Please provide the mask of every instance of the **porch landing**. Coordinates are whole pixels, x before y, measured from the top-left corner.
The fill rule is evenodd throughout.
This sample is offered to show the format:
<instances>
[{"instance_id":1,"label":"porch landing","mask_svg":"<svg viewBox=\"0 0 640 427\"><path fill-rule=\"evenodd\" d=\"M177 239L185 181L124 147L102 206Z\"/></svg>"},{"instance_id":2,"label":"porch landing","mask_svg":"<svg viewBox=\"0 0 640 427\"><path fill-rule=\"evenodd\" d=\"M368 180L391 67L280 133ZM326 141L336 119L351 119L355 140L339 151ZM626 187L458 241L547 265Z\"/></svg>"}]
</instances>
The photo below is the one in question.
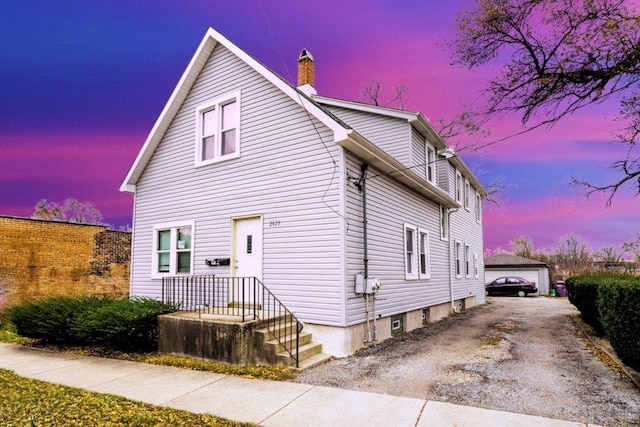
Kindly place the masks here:
<instances>
[{"instance_id":1,"label":"porch landing","mask_svg":"<svg viewBox=\"0 0 640 427\"><path fill-rule=\"evenodd\" d=\"M244 311L236 309L233 314L216 314L209 312L177 312L159 316L159 336L158 349L160 354L170 354L242 365L283 365L302 370L314 366L332 358L332 356L322 353L322 344L313 342L312 333L301 330L298 340L298 366L296 367L295 359L275 337L273 331L275 326L277 335L286 339L288 346L296 344L295 324L287 315L251 308ZM259 319L254 319L254 313L258 314ZM265 325L270 324L271 332Z\"/></svg>"}]
</instances>

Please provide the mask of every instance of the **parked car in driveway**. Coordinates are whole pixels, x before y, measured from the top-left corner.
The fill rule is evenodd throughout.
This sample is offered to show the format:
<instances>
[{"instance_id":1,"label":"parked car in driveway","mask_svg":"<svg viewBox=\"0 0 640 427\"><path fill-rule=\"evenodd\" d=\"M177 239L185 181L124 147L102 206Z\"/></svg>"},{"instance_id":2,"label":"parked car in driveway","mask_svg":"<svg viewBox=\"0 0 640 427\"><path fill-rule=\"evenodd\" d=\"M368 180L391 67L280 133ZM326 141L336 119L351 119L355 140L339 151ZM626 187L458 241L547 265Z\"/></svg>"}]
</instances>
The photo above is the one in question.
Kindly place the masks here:
<instances>
[{"instance_id":1,"label":"parked car in driveway","mask_svg":"<svg viewBox=\"0 0 640 427\"><path fill-rule=\"evenodd\" d=\"M507 295L514 294L523 297L529 294L537 292L537 288L535 282L530 282L521 277L511 276L504 276L496 279L486 285L486 291L488 295L507 294Z\"/></svg>"}]
</instances>

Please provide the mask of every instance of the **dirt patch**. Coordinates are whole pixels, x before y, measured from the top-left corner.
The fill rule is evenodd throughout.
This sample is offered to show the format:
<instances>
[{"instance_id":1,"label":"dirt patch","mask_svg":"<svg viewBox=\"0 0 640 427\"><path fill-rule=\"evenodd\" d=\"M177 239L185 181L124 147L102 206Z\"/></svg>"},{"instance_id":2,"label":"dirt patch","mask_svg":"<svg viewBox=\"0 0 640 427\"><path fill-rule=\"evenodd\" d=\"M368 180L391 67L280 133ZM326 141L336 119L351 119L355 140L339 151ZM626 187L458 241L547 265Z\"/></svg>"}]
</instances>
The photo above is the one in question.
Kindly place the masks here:
<instances>
[{"instance_id":1,"label":"dirt patch","mask_svg":"<svg viewBox=\"0 0 640 427\"><path fill-rule=\"evenodd\" d=\"M618 426L640 425L640 392L626 376L621 375L601 360L585 340L576 323L581 322L575 308L564 298L529 297L525 298L489 298L489 303L434 324L378 344L349 357L332 361L297 375L296 382L306 383L419 398L582 422Z\"/></svg>"}]
</instances>

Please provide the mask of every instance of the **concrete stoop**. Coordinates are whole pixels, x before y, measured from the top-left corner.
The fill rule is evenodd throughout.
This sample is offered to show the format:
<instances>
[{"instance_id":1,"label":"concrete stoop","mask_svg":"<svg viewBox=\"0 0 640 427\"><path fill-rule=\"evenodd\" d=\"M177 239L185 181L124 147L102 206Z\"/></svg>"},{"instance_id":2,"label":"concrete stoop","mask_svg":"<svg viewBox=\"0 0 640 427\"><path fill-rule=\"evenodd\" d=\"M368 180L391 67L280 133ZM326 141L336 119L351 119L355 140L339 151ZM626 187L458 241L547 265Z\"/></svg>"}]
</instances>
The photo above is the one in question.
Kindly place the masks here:
<instances>
[{"instance_id":1,"label":"concrete stoop","mask_svg":"<svg viewBox=\"0 0 640 427\"><path fill-rule=\"evenodd\" d=\"M314 342L312 334L303 330L300 333L298 344L298 356L299 360L297 368L294 358L276 338L274 338L274 334L265 327L262 327L256 330L256 334L260 343L258 346L262 349L263 356L267 363L284 365L295 369L302 370L312 367L331 359L332 355L322 353L322 344ZM295 349L295 343L296 337L295 332L284 336L284 344ZM273 332L278 333L278 329L295 330L295 324L286 323L281 325Z\"/></svg>"}]
</instances>

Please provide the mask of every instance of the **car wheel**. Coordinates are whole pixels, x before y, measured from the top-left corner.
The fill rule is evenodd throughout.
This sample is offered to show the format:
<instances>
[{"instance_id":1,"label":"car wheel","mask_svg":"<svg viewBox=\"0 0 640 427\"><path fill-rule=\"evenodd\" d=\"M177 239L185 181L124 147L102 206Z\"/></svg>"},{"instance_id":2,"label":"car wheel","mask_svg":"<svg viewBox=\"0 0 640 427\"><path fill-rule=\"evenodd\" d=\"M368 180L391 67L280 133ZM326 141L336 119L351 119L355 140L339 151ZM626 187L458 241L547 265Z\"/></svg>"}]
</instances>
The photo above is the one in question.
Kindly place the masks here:
<instances>
[{"instance_id":1,"label":"car wheel","mask_svg":"<svg viewBox=\"0 0 640 427\"><path fill-rule=\"evenodd\" d=\"M517 297L525 297L526 295L526 293L522 290L520 290L517 295L519 296Z\"/></svg>"}]
</instances>

